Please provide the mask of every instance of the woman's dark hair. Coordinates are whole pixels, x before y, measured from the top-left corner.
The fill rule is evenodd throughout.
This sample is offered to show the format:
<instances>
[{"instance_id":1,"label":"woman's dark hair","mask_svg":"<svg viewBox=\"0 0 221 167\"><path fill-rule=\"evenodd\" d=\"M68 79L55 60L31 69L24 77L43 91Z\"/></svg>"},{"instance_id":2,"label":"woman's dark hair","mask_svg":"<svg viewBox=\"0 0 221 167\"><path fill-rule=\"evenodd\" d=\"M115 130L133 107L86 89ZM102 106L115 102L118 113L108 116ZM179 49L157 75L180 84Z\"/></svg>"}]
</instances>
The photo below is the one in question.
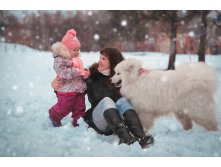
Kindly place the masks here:
<instances>
[{"instance_id":1,"label":"woman's dark hair","mask_svg":"<svg viewBox=\"0 0 221 167\"><path fill-rule=\"evenodd\" d=\"M115 73L114 69L117 64L124 60L124 58L119 50L115 48L111 48L107 47L105 48L104 48L100 51L100 55L101 54L107 57L110 63L110 77L112 77Z\"/></svg>"}]
</instances>

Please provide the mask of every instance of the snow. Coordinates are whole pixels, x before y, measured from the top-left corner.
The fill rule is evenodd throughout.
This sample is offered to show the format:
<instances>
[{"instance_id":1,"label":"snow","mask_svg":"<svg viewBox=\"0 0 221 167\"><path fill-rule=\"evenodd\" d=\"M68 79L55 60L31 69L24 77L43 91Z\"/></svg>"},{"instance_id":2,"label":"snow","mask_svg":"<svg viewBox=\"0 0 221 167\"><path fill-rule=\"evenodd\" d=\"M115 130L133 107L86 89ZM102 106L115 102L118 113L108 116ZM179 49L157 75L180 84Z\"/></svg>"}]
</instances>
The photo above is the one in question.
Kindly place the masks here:
<instances>
[{"instance_id":1,"label":"snow","mask_svg":"<svg viewBox=\"0 0 221 167\"><path fill-rule=\"evenodd\" d=\"M191 37L194 37L195 35L196 34L192 31L190 31L188 35Z\"/></svg>"},{"instance_id":2,"label":"snow","mask_svg":"<svg viewBox=\"0 0 221 167\"><path fill-rule=\"evenodd\" d=\"M94 40L96 40L96 41L100 39L100 38L99 34L94 34Z\"/></svg>"},{"instance_id":3,"label":"snow","mask_svg":"<svg viewBox=\"0 0 221 167\"><path fill-rule=\"evenodd\" d=\"M157 120L154 127L150 131L155 139L155 145L143 151L137 142L129 146L124 144L118 145L118 139L115 135L109 136L103 136L98 134L92 129L87 127L86 123L81 119L79 122L80 126L76 128L72 127L70 114L62 120L63 127L53 128L48 118L48 110L52 105L56 103L56 97L50 85L55 75L53 68L53 62L52 53L40 51L16 44L10 44L0 43L0 56L1 66L0 74L1 78L0 91L0 156L5 157L9 156L12 157L58 157L62 156L69 157L163 157L207 157L221 157L221 132L220 128L221 112L221 88L220 86L215 97L217 104L217 118L219 122L219 131L215 132L210 132L194 124L193 130L184 131L174 117L167 117ZM166 69L168 61L168 55L161 53L132 52L123 54L125 58L134 57L142 61L144 67L159 69ZM219 78L219 83L221 83L221 56L206 56L206 62L216 70ZM81 52L84 65L88 67L99 59L99 52ZM193 55L177 55L176 66L184 62L197 61L197 57ZM90 106L88 100L86 102L87 109ZM168 78L162 78L164 82Z\"/></svg>"},{"instance_id":4,"label":"snow","mask_svg":"<svg viewBox=\"0 0 221 167\"><path fill-rule=\"evenodd\" d=\"M121 22L121 26L125 27L126 25L127 27L127 21L126 20L122 20Z\"/></svg>"}]
</instances>

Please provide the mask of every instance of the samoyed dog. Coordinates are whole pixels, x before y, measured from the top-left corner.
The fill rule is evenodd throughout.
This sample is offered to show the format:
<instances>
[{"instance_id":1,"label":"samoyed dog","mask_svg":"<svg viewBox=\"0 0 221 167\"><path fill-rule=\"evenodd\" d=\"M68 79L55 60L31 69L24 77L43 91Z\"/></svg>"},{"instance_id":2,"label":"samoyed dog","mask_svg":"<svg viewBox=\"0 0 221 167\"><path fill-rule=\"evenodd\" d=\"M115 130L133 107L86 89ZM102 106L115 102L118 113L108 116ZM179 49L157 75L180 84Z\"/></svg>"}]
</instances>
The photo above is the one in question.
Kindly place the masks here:
<instances>
[{"instance_id":1,"label":"samoyed dog","mask_svg":"<svg viewBox=\"0 0 221 167\"><path fill-rule=\"evenodd\" d=\"M218 125L215 112L216 108L214 96L218 82L215 71L210 67L204 63L200 62L182 64L176 68L176 70L163 71L157 70L151 70L146 74L139 74L138 70L141 68L141 62L135 59L127 59L118 64L115 68L115 74L111 79L114 84L119 87L121 94L129 100L138 114L146 133L154 124L154 120L159 117L171 113L173 113L177 119L182 125L184 130L188 130L192 128L194 122L199 125L210 131L214 131L218 130Z\"/></svg>"}]
</instances>

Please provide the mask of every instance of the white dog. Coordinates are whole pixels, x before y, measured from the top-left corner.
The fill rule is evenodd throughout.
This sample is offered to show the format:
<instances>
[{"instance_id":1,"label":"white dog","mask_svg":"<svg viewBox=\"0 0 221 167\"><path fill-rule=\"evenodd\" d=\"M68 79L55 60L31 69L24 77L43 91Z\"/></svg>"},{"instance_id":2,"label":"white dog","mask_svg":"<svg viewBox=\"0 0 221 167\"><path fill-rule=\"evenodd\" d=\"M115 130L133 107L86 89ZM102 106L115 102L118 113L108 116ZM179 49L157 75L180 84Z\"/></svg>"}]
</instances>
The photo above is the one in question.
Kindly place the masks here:
<instances>
[{"instance_id":1,"label":"white dog","mask_svg":"<svg viewBox=\"0 0 221 167\"><path fill-rule=\"evenodd\" d=\"M180 65L174 70L165 71L153 70L146 75L137 73L141 66L141 62L135 59L127 59L118 64L115 69L116 74L111 78L113 83L121 87L120 91L123 96L129 99L137 112L146 132L153 126L155 118L172 113L174 113L176 117L180 122L185 130L191 129L193 121L211 131L215 131L218 130L215 109L215 105L214 94L216 90L218 81L214 70L204 63L199 63L199 62Z\"/></svg>"}]
</instances>

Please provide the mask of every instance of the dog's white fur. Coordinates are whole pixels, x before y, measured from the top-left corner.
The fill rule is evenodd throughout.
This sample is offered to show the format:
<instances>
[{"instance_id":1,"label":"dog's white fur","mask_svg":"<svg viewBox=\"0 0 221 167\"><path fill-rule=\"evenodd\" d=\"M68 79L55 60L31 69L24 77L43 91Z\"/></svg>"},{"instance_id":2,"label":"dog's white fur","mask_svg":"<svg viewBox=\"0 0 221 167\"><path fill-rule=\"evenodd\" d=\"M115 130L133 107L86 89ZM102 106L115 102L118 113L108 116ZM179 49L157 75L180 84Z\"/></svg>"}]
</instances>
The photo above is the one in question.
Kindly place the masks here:
<instances>
[{"instance_id":1,"label":"dog's white fur","mask_svg":"<svg viewBox=\"0 0 221 167\"><path fill-rule=\"evenodd\" d=\"M112 78L112 83L117 83L121 80L120 91L123 97L128 98L137 112L146 132L153 126L155 118L171 113L175 114L176 118L180 121L184 129L188 130L192 128L192 121L202 126L208 130L214 131L218 130L215 109L216 107L214 97L218 82L215 71L210 67L204 63L199 63L201 62L183 64L179 66L174 70L165 71L155 70L150 71L147 75L143 74L139 75L138 71L141 67L141 62L135 59L127 59L118 64L115 69L116 74Z\"/></svg>"}]
</instances>

